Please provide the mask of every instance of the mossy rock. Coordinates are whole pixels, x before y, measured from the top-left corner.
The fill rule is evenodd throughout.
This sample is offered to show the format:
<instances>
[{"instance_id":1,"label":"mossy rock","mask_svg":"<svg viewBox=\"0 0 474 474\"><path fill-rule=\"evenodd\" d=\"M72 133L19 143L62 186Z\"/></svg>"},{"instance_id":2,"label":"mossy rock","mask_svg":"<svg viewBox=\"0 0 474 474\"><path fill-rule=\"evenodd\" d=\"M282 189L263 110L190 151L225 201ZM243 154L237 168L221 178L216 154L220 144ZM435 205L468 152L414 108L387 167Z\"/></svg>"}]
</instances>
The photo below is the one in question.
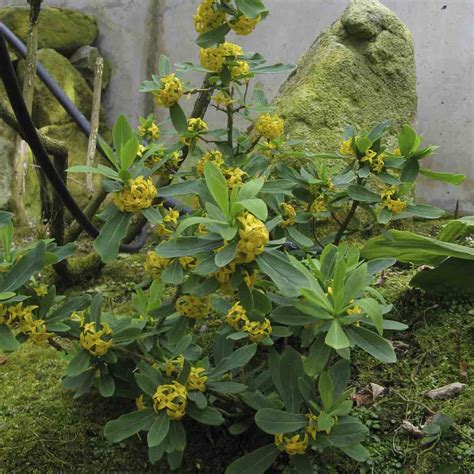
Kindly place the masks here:
<instances>
[{"instance_id":1,"label":"mossy rock","mask_svg":"<svg viewBox=\"0 0 474 474\"><path fill-rule=\"evenodd\" d=\"M91 89L84 78L64 56L52 49L42 49L38 51L38 60L48 71L51 76L70 99L87 118L91 116L93 96ZM35 83L35 89L33 109L33 120L38 129L50 125L56 125L68 123L72 120L69 115L50 91L41 81L37 80ZM19 79L23 80L25 63L23 59L18 66Z\"/></svg>"},{"instance_id":2,"label":"mossy rock","mask_svg":"<svg viewBox=\"0 0 474 474\"><path fill-rule=\"evenodd\" d=\"M311 152L333 152L338 150L345 125L354 125L360 128L369 128L387 119L393 121L389 143L394 145L394 138L403 123L410 123L415 120L417 105L415 60L412 36L406 26L387 8L377 0L351 0L343 15L317 38L300 62L297 69L282 86L275 102L280 114L286 119L286 132L294 139L307 140L301 149Z\"/></svg>"},{"instance_id":3,"label":"mossy rock","mask_svg":"<svg viewBox=\"0 0 474 474\"><path fill-rule=\"evenodd\" d=\"M97 21L93 16L72 9L58 8L42 8L39 20L38 44L39 48L51 48L56 50L67 56L71 54L80 47L91 44L96 40L98 33L98 28ZM18 36L22 41L26 43L29 25L29 7L19 6L10 6L0 9L0 20Z\"/></svg>"},{"instance_id":4,"label":"mossy rock","mask_svg":"<svg viewBox=\"0 0 474 474\"><path fill-rule=\"evenodd\" d=\"M9 207L11 196L11 192L10 187L13 175L13 169L12 162L15 146L15 133L0 119L0 160L1 164L0 169L0 209L6 209Z\"/></svg>"},{"instance_id":5,"label":"mossy rock","mask_svg":"<svg viewBox=\"0 0 474 474\"><path fill-rule=\"evenodd\" d=\"M85 165L86 161L88 145L88 139L75 123L69 123L61 125L54 125L42 128L40 131L50 138L61 141L67 147L69 152L68 159L68 167L79 165ZM81 207L85 207L90 199L91 195L86 187L86 181L85 174L81 173L68 174L68 181L67 186L73 196ZM94 174L94 183L96 187L100 184L100 177ZM102 130L107 136L108 132L104 125ZM96 160L100 163L100 156L96 153Z\"/></svg>"},{"instance_id":6,"label":"mossy rock","mask_svg":"<svg viewBox=\"0 0 474 474\"><path fill-rule=\"evenodd\" d=\"M70 61L86 80L92 90L94 88L95 74L97 59L102 58L104 59L103 73L102 78L102 90L106 89L109 83L111 75L111 65L109 61L103 57L102 53L99 48L91 46L85 46L80 48L71 56Z\"/></svg>"}]
</instances>

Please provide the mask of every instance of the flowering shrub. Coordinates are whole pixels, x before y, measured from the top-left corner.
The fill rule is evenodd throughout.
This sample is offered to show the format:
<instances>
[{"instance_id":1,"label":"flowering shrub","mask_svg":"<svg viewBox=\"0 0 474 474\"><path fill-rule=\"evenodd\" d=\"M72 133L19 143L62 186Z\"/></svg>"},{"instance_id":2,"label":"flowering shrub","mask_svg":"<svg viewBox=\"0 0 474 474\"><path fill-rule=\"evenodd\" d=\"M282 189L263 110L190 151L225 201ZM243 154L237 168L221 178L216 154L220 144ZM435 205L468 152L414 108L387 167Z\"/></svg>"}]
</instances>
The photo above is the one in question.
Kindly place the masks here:
<instances>
[{"instance_id":1,"label":"flowering shrub","mask_svg":"<svg viewBox=\"0 0 474 474\"><path fill-rule=\"evenodd\" d=\"M369 456L362 444L369 431L353 413L349 388L351 352L356 348L386 364L397 362L393 348L383 336L385 330L404 330L404 325L384 318L392 309L372 284L375 275L396 261L385 258L362 261L358 249L340 241L352 233L408 216L439 217L443 211L415 203L410 192L418 173L447 181L451 176L420 168L420 160L433 152L434 147L419 148L421 140L410 126L404 126L399 136L399 150L389 150L382 141L391 124L385 122L366 132L347 128L339 152L314 155L293 151L295 143L284 135L284 120L268 102L258 83L251 91L250 82L257 74L291 71L292 65L265 66L262 55L245 53L240 46L224 41L228 31L248 35L268 13L260 0L202 0L194 17L200 50L200 65L183 63L173 71L168 58L160 57L159 75L144 83L142 91L154 95L157 105L169 109L173 131L156 122L153 116L141 119L137 131L121 116L114 125L112 146L102 144L113 167L73 167L68 172L92 172L102 174L104 187L112 195L100 217L105 223L93 246L105 263L113 260L132 220L144 218L156 228L157 247L147 255L143 281L132 298L134 313L123 317L101 311L101 295L79 297L63 301L54 288L36 284L35 275L45 266L68 256L71 250L46 241L12 253L10 215L0 214L3 249L0 280L0 348L14 351L23 341L49 342L59 349L72 350L60 340L72 341L73 353L62 383L78 397L93 389L105 397L126 397L135 401L133 410L106 424L105 436L114 443L145 431L151 463L165 458L172 470L180 466L186 446L185 418L210 426L224 425L233 436L252 430L262 431L262 446L231 463L226 473L265 472L282 453L298 471L311 468L310 453L336 448L360 462ZM209 103L226 117L227 128L212 130L203 118ZM179 103L183 95L199 94L193 114L188 118ZM183 79L187 71L205 72L203 87L195 88ZM199 334L212 327L212 348L201 347ZM319 222L331 218L335 233L320 236ZM329 174L324 158L343 164L337 173ZM254 125L246 133L235 127L237 117ZM283 157L304 160L298 170L284 164ZM192 165L183 170L180 165L189 155ZM173 201L184 196L192 207Z\"/></svg>"}]
</instances>

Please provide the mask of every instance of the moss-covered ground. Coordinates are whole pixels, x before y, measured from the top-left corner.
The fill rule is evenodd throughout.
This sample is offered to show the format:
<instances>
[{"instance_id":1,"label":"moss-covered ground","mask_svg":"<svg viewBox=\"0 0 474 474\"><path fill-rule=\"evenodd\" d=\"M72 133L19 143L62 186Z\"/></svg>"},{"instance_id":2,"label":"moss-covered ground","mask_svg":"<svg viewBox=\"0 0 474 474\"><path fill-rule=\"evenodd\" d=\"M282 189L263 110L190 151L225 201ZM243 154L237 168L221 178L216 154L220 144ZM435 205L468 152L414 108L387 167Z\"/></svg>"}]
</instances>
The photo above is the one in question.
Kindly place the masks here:
<instances>
[{"instance_id":1,"label":"moss-covered ground","mask_svg":"<svg viewBox=\"0 0 474 474\"><path fill-rule=\"evenodd\" d=\"M397 348L399 363L391 365L381 365L362 352L354 354L353 387L359 390L372 382L384 386L385 390L372 406L357 409L356 413L371 427L371 434L366 444L371 454L371 460L360 466L337 452L328 452L314 458L315 472L330 473L465 473L474 472L474 457L472 417L474 410L474 390L470 384L474 374L467 366L474 358L473 301L440 299L409 288L408 282L416 270L407 266L390 269L379 281L385 297L395 305L390 317L409 325L408 331L388 335ZM0 356L0 473L25 472L170 472L166 466L152 466L148 463L145 445L138 437L113 446L101 435L104 423L128 409L127 402L112 402L93 395L75 401L60 383L61 372L66 362L65 357L52 349L27 345L17 353ZM202 430L191 424L188 431L188 450L181 473L222 473L228 462L261 440L231 437L222 429ZM144 254L121 259L97 272L97 268L74 288L73 292L100 291L104 293L107 306L122 314L126 313L134 285L140 281ZM427 444L405 433L400 427L404 419L419 427L434 413L442 413L454 419L454 424L436 444ZM457 397L443 401L434 401L425 397L424 391L459 381L467 384ZM417 232L433 235L440 223L417 225ZM284 472L283 458L273 472ZM77 261L76 269L84 270Z\"/></svg>"}]
</instances>

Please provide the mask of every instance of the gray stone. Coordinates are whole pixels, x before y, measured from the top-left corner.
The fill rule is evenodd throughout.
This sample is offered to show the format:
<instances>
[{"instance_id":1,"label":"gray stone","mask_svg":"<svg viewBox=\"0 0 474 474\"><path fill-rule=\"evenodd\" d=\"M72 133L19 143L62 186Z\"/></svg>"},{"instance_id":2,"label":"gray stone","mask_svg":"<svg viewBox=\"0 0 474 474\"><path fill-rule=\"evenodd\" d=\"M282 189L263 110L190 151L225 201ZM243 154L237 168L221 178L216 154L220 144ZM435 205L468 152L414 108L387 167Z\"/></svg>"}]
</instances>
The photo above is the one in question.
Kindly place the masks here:
<instances>
[{"instance_id":1,"label":"gray stone","mask_svg":"<svg viewBox=\"0 0 474 474\"><path fill-rule=\"evenodd\" d=\"M416 77L413 42L409 30L394 14L377 0L352 0L342 16L318 37L301 60L296 71L282 86L275 102L286 121L286 130L292 138L307 140L300 148L312 152L333 152L338 150L344 128L348 124L367 129L387 119L393 122L390 139L392 143L402 124L414 122L417 108Z\"/></svg>"},{"instance_id":2,"label":"gray stone","mask_svg":"<svg viewBox=\"0 0 474 474\"><path fill-rule=\"evenodd\" d=\"M63 8L50 8L46 7L41 10L39 21L38 36L38 44L39 48L51 48L56 50L67 56L71 54L82 46L91 44L96 40L98 33L98 29L97 20L92 16L76 10ZM26 43L27 36L29 25L29 7L25 6L10 6L0 9L0 20L16 34L22 41Z\"/></svg>"},{"instance_id":3,"label":"gray stone","mask_svg":"<svg viewBox=\"0 0 474 474\"><path fill-rule=\"evenodd\" d=\"M84 46L80 48L71 56L70 61L73 65L82 75L90 86L93 90L96 65L97 59L103 56L99 48L91 46ZM109 82L111 73L111 65L104 57L104 67L102 81L102 89L105 90Z\"/></svg>"}]
</instances>

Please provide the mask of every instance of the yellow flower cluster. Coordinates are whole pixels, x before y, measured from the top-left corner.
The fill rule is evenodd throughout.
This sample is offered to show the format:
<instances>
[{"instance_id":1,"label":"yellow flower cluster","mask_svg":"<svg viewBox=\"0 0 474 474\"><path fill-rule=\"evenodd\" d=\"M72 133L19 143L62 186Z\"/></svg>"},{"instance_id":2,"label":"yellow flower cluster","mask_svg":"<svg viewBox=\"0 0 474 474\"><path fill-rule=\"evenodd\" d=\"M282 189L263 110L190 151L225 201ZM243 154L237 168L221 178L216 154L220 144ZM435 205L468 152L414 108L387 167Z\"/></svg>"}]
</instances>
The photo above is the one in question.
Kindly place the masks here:
<instances>
[{"instance_id":1,"label":"yellow flower cluster","mask_svg":"<svg viewBox=\"0 0 474 474\"><path fill-rule=\"evenodd\" d=\"M153 403L155 412L165 409L169 418L176 421L181 420L184 416L186 412L187 400L187 390L185 386L174 380L171 384L164 384L159 386L153 396Z\"/></svg>"},{"instance_id":2,"label":"yellow flower cluster","mask_svg":"<svg viewBox=\"0 0 474 474\"><path fill-rule=\"evenodd\" d=\"M199 33L205 33L211 30L220 26L226 22L226 14L224 11L220 11L214 8L216 4L216 0L203 0L198 6L196 13L193 17L194 21L195 30Z\"/></svg>"},{"instance_id":3,"label":"yellow flower cluster","mask_svg":"<svg viewBox=\"0 0 474 474\"><path fill-rule=\"evenodd\" d=\"M352 308L347 309L346 313L349 315L356 315L361 314L362 311L359 305L355 304L354 304Z\"/></svg>"},{"instance_id":4,"label":"yellow flower cluster","mask_svg":"<svg viewBox=\"0 0 474 474\"><path fill-rule=\"evenodd\" d=\"M362 162L368 162L371 166L373 161L377 154L374 150L370 149L368 149L365 153L365 154L361 159Z\"/></svg>"},{"instance_id":5,"label":"yellow flower cluster","mask_svg":"<svg viewBox=\"0 0 474 474\"><path fill-rule=\"evenodd\" d=\"M206 382L208 378L206 375L203 375L206 369L202 368L191 367L190 373L185 387L189 390L199 390L201 393L206 391L205 381Z\"/></svg>"},{"instance_id":6,"label":"yellow flower cluster","mask_svg":"<svg viewBox=\"0 0 474 474\"><path fill-rule=\"evenodd\" d=\"M156 102L160 106L162 106L167 108L172 107L175 103L179 101L183 94L183 87L180 79L175 77L175 74L170 74L163 77L159 80L164 86L159 90L154 93Z\"/></svg>"},{"instance_id":7,"label":"yellow flower cluster","mask_svg":"<svg viewBox=\"0 0 474 474\"><path fill-rule=\"evenodd\" d=\"M392 196L396 193L396 188L390 185L385 191L381 193L382 205L395 214L399 214L405 211L407 207L407 203L398 198L393 200Z\"/></svg>"},{"instance_id":8,"label":"yellow flower cluster","mask_svg":"<svg viewBox=\"0 0 474 474\"><path fill-rule=\"evenodd\" d=\"M47 332L45 321L41 319L33 320L31 315L26 315L20 324L20 330L35 344L41 344L47 341L53 334Z\"/></svg>"},{"instance_id":9,"label":"yellow flower cluster","mask_svg":"<svg viewBox=\"0 0 474 474\"><path fill-rule=\"evenodd\" d=\"M226 107L234 102L231 96L227 93L223 91L219 91L218 93L213 96L212 95L212 100L217 104Z\"/></svg>"},{"instance_id":10,"label":"yellow flower cluster","mask_svg":"<svg viewBox=\"0 0 474 474\"><path fill-rule=\"evenodd\" d=\"M221 72L227 59L234 61L239 56L244 55L242 48L238 45L228 42L224 42L215 47L205 48L201 48L200 53L200 62L203 67L213 72ZM233 78L240 77L242 72L246 70L248 74L248 64L244 61L237 61L237 65L231 66L231 74ZM241 63L247 64L247 67L242 64Z\"/></svg>"},{"instance_id":11,"label":"yellow flower cluster","mask_svg":"<svg viewBox=\"0 0 474 474\"><path fill-rule=\"evenodd\" d=\"M104 337L112 336L112 331L107 323L101 323L101 330L97 330L95 322L89 322L84 325L79 342L81 347L87 351L93 356L98 357L105 355L112 346L113 342L111 337L106 340Z\"/></svg>"},{"instance_id":12,"label":"yellow flower cluster","mask_svg":"<svg viewBox=\"0 0 474 474\"><path fill-rule=\"evenodd\" d=\"M42 297L47 295L48 293L48 286L44 284L41 284L34 287L33 288L34 291L38 297Z\"/></svg>"},{"instance_id":13,"label":"yellow flower cluster","mask_svg":"<svg viewBox=\"0 0 474 474\"><path fill-rule=\"evenodd\" d=\"M341 155L350 156L354 156L355 154L353 147L353 142L352 138L342 142L339 152Z\"/></svg>"},{"instance_id":14,"label":"yellow flower cluster","mask_svg":"<svg viewBox=\"0 0 474 474\"><path fill-rule=\"evenodd\" d=\"M239 331L243 331L248 333L251 342L260 342L263 338L271 336L272 331L272 327L268 318L264 318L264 322L254 321L250 321L244 308L237 301L229 310L226 317L228 324L235 329Z\"/></svg>"},{"instance_id":15,"label":"yellow flower cluster","mask_svg":"<svg viewBox=\"0 0 474 474\"><path fill-rule=\"evenodd\" d=\"M182 315L191 319L200 319L206 317L209 313L211 308L210 297L197 297L190 295L183 295L178 298L175 304L176 310Z\"/></svg>"},{"instance_id":16,"label":"yellow flower cluster","mask_svg":"<svg viewBox=\"0 0 474 474\"><path fill-rule=\"evenodd\" d=\"M232 189L236 186L238 186L242 185L244 176L248 174L243 171L243 170L237 167L235 168L227 168L224 172L225 177L229 188Z\"/></svg>"},{"instance_id":17,"label":"yellow flower cluster","mask_svg":"<svg viewBox=\"0 0 474 474\"><path fill-rule=\"evenodd\" d=\"M275 445L280 449L286 452L289 456L297 455L301 455L305 454L308 444L309 439L306 433L303 438L299 433L291 437L286 437L281 434L277 433L274 439Z\"/></svg>"},{"instance_id":18,"label":"yellow flower cluster","mask_svg":"<svg viewBox=\"0 0 474 474\"><path fill-rule=\"evenodd\" d=\"M204 175L204 168L207 162L212 162L216 167L220 168L224 165L224 161L222 153L217 150L216 150L205 153L199 161L196 166L196 170L199 175Z\"/></svg>"},{"instance_id":19,"label":"yellow flower cluster","mask_svg":"<svg viewBox=\"0 0 474 474\"><path fill-rule=\"evenodd\" d=\"M170 376L174 374L178 374L183 369L184 365L184 358L182 355L178 355L175 359L168 359L166 363L165 370L166 376Z\"/></svg>"},{"instance_id":20,"label":"yellow flower cluster","mask_svg":"<svg viewBox=\"0 0 474 474\"><path fill-rule=\"evenodd\" d=\"M158 126L155 122L150 123L152 124L147 124L140 126L138 130L141 137L142 138L146 140L150 140L155 141L159 140L160 136L160 130Z\"/></svg>"},{"instance_id":21,"label":"yellow flower cluster","mask_svg":"<svg viewBox=\"0 0 474 474\"><path fill-rule=\"evenodd\" d=\"M205 121L200 118L189 118L188 121L188 129L187 127L188 132L199 133L208 130L208 126Z\"/></svg>"},{"instance_id":22,"label":"yellow flower cluster","mask_svg":"<svg viewBox=\"0 0 474 474\"><path fill-rule=\"evenodd\" d=\"M253 19L247 17L243 15L237 18L239 19L229 22L229 25L234 32L239 35L247 35L251 34L261 19L260 15Z\"/></svg>"},{"instance_id":23,"label":"yellow flower cluster","mask_svg":"<svg viewBox=\"0 0 474 474\"><path fill-rule=\"evenodd\" d=\"M374 151L370 149L369 149L361 159L362 162L368 162L373 170L374 170L378 173L379 173L383 170L384 166L384 159L385 157L383 153L379 154L379 155Z\"/></svg>"},{"instance_id":24,"label":"yellow flower cluster","mask_svg":"<svg viewBox=\"0 0 474 474\"><path fill-rule=\"evenodd\" d=\"M163 217L163 222L172 224L177 227L179 217L180 215L179 211L172 208L168 208L164 216Z\"/></svg>"},{"instance_id":25,"label":"yellow flower cluster","mask_svg":"<svg viewBox=\"0 0 474 474\"><path fill-rule=\"evenodd\" d=\"M325 200L324 202L324 197L321 193L313 202L310 207L310 211L313 215L320 212L324 212L326 209Z\"/></svg>"},{"instance_id":26,"label":"yellow flower cluster","mask_svg":"<svg viewBox=\"0 0 474 474\"><path fill-rule=\"evenodd\" d=\"M283 132L284 124L284 120L276 114L264 113L258 116L255 123L255 127L258 133L268 140L272 140L278 138Z\"/></svg>"},{"instance_id":27,"label":"yellow flower cluster","mask_svg":"<svg viewBox=\"0 0 474 474\"><path fill-rule=\"evenodd\" d=\"M234 65L230 68L232 78L235 79L239 79L246 78L249 74L250 69L248 63L243 60L239 60L241 61L236 61Z\"/></svg>"},{"instance_id":28,"label":"yellow flower cluster","mask_svg":"<svg viewBox=\"0 0 474 474\"><path fill-rule=\"evenodd\" d=\"M32 304L23 308L23 303L18 303L18 304L6 307L5 305L0 304L0 325L5 324L13 328L18 328L23 333L28 336L31 341L36 344L40 344L48 340L53 334L49 332L48 334L44 319L33 319L33 311L39 307Z\"/></svg>"},{"instance_id":29,"label":"yellow flower cluster","mask_svg":"<svg viewBox=\"0 0 474 474\"><path fill-rule=\"evenodd\" d=\"M311 411L305 415L308 419L308 425L304 428L306 433L310 435L314 441L316 439L317 427L317 423L318 419Z\"/></svg>"},{"instance_id":30,"label":"yellow flower cluster","mask_svg":"<svg viewBox=\"0 0 474 474\"><path fill-rule=\"evenodd\" d=\"M157 150L153 152L153 154L147 157L145 161L145 165L150 168L152 168L160 163L160 161L164 158L165 154L165 149L161 148Z\"/></svg>"},{"instance_id":31,"label":"yellow flower cluster","mask_svg":"<svg viewBox=\"0 0 474 474\"><path fill-rule=\"evenodd\" d=\"M132 213L151 207L154 199L157 194L157 190L153 183L152 178L145 179L143 176L139 176L128 183L123 190L114 194L114 203L120 211Z\"/></svg>"},{"instance_id":32,"label":"yellow flower cluster","mask_svg":"<svg viewBox=\"0 0 474 474\"><path fill-rule=\"evenodd\" d=\"M215 272L214 276L219 282L224 289L229 289L229 285L232 275L235 273L236 269L236 264L235 262L231 262L230 264L224 267L218 268L220 269L216 272Z\"/></svg>"},{"instance_id":33,"label":"yellow flower cluster","mask_svg":"<svg viewBox=\"0 0 474 474\"><path fill-rule=\"evenodd\" d=\"M251 263L256 257L264 252L264 248L269 239L269 233L264 223L249 213L245 213L237 219L240 222L239 239L237 246L237 252L236 263Z\"/></svg>"},{"instance_id":34,"label":"yellow flower cluster","mask_svg":"<svg viewBox=\"0 0 474 474\"><path fill-rule=\"evenodd\" d=\"M283 212L283 214L286 218L281 222L281 225L285 227L289 226L293 226L296 222L296 212L295 207L288 203L282 203L281 207Z\"/></svg>"},{"instance_id":35,"label":"yellow flower cluster","mask_svg":"<svg viewBox=\"0 0 474 474\"><path fill-rule=\"evenodd\" d=\"M146 259L144 269L145 274L153 278L154 279L159 280L163 271L170 265L171 261L170 259L159 256L155 251L148 251Z\"/></svg>"}]
</instances>

